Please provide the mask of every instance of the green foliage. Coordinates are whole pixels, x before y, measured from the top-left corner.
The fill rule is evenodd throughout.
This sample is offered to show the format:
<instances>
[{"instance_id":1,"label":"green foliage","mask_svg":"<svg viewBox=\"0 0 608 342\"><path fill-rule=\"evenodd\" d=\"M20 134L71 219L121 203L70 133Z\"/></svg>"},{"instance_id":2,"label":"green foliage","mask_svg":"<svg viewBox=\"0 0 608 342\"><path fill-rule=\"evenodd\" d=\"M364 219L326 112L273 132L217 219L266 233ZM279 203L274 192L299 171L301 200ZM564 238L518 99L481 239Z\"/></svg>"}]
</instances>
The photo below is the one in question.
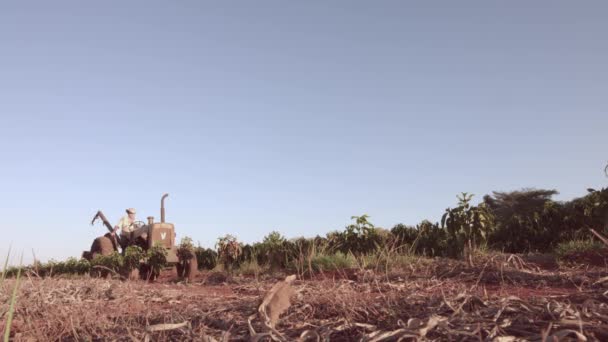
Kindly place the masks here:
<instances>
[{"instance_id":1,"label":"green foliage","mask_svg":"<svg viewBox=\"0 0 608 342\"><path fill-rule=\"evenodd\" d=\"M407 226L403 224L396 224L391 230L391 234L396 238L397 246L403 249L407 250L412 247L417 240L419 235L419 231L415 227Z\"/></svg>"},{"instance_id":2,"label":"green foliage","mask_svg":"<svg viewBox=\"0 0 608 342\"><path fill-rule=\"evenodd\" d=\"M60 268L56 269L55 274L76 274L80 275L87 274L90 270L90 264L88 260L84 259L79 259L71 257L66 260Z\"/></svg>"},{"instance_id":3,"label":"green foliage","mask_svg":"<svg viewBox=\"0 0 608 342\"><path fill-rule=\"evenodd\" d=\"M273 231L263 238L263 242L254 245L254 250L257 258L257 262L262 265L267 265L272 269L284 267L288 264L289 260L295 256L295 246L287 241L279 232Z\"/></svg>"},{"instance_id":4,"label":"green foliage","mask_svg":"<svg viewBox=\"0 0 608 342\"><path fill-rule=\"evenodd\" d=\"M558 227L563 219L563 206L550 200L558 192L554 190L524 189L520 191L506 192L494 192L492 196L485 195L484 202L494 215L496 223L495 231L490 239L490 245L495 248L503 249L508 252L537 251L544 251L549 250L559 237Z\"/></svg>"},{"instance_id":5,"label":"green foliage","mask_svg":"<svg viewBox=\"0 0 608 342\"><path fill-rule=\"evenodd\" d=\"M117 273L120 272L123 267L124 263L123 257L117 252L113 252L112 254L105 256L99 254L91 260L90 264L92 269L96 269L96 266L101 266L101 268L105 268Z\"/></svg>"},{"instance_id":6,"label":"green foliage","mask_svg":"<svg viewBox=\"0 0 608 342\"><path fill-rule=\"evenodd\" d=\"M204 248L199 245L199 246L195 248L195 252L199 269L211 270L215 268L217 264L218 255L216 251L208 248Z\"/></svg>"},{"instance_id":7,"label":"green foliage","mask_svg":"<svg viewBox=\"0 0 608 342\"><path fill-rule=\"evenodd\" d=\"M167 257L168 253L166 249L161 245L156 245L147 250L146 257L146 262L151 269L154 275L158 275L163 268L167 266Z\"/></svg>"},{"instance_id":8,"label":"green foliage","mask_svg":"<svg viewBox=\"0 0 608 342\"><path fill-rule=\"evenodd\" d=\"M31 267L27 268L25 267L21 267L9 266L11 267L7 267L4 274L5 274L5 279L8 278L14 278L19 272L24 273L31 269Z\"/></svg>"},{"instance_id":9,"label":"green foliage","mask_svg":"<svg viewBox=\"0 0 608 342\"><path fill-rule=\"evenodd\" d=\"M339 251L345 254L352 253L355 255L361 255L375 251L383 241L383 236L378 228L377 230L372 223L368 221L369 216L365 214L361 216L353 216L351 217L355 222L345 228L345 231L341 232L330 232L327 236L331 250Z\"/></svg>"},{"instance_id":10,"label":"green foliage","mask_svg":"<svg viewBox=\"0 0 608 342\"><path fill-rule=\"evenodd\" d=\"M122 270L123 274L127 274L133 270L138 269L141 263L145 258L146 254L140 246L133 245L126 248L123 258L123 266Z\"/></svg>"},{"instance_id":11,"label":"green foliage","mask_svg":"<svg viewBox=\"0 0 608 342\"><path fill-rule=\"evenodd\" d=\"M575 240L559 243L555 249L554 254L560 259L567 257L576 253L599 252L606 247L600 242L594 240L588 239L583 240Z\"/></svg>"},{"instance_id":12,"label":"green foliage","mask_svg":"<svg viewBox=\"0 0 608 342\"><path fill-rule=\"evenodd\" d=\"M177 251L177 255L180 260L188 260L192 259L195 255L195 250L194 245L192 239L188 237L183 237L185 238L182 238L179 245L178 246Z\"/></svg>"},{"instance_id":13,"label":"green foliage","mask_svg":"<svg viewBox=\"0 0 608 342\"><path fill-rule=\"evenodd\" d=\"M241 264L258 258L258 250L257 245L259 244L254 245L246 244L239 244L240 252L235 260L232 265L237 266Z\"/></svg>"},{"instance_id":14,"label":"green foliage","mask_svg":"<svg viewBox=\"0 0 608 342\"><path fill-rule=\"evenodd\" d=\"M89 261L83 258L82 258L78 260L76 267L76 273L80 275L83 275L89 273L91 268L91 265Z\"/></svg>"},{"instance_id":15,"label":"green foliage","mask_svg":"<svg viewBox=\"0 0 608 342\"><path fill-rule=\"evenodd\" d=\"M314 256L311 261L313 270L317 272L329 271L333 271L347 269L355 267L357 264L356 260L353 254L346 254L340 252L333 254L319 254Z\"/></svg>"},{"instance_id":16,"label":"green foliage","mask_svg":"<svg viewBox=\"0 0 608 342\"><path fill-rule=\"evenodd\" d=\"M238 266L239 258L243 252L241 244L238 241L234 236L228 234L223 237L219 238L216 246L218 254L218 258L224 267L225 270L229 272L234 268L232 267Z\"/></svg>"},{"instance_id":17,"label":"green foliage","mask_svg":"<svg viewBox=\"0 0 608 342\"><path fill-rule=\"evenodd\" d=\"M447 252L449 256L456 257L462 254L466 246L471 246L473 250L480 246L484 246L487 241L490 232L492 228L492 215L484 203L476 207L470 204L473 194L463 193L458 197L459 202L457 207L452 209L448 208L442 218L442 228L446 228L448 236Z\"/></svg>"},{"instance_id":18,"label":"green foliage","mask_svg":"<svg viewBox=\"0 0 608 342\"><path fill-rule=\"evenodd\" d=\"M556 202L550 199L558 191L550 190L522 189L524 190L505 193L495 191L492 196L485 196L484 201L495 217L496 228L491 236L490 247L512 253L525 252L548 252L556 248L558 243L591 238L589 227L607 233L608 213L608 189L597 190L589 189L586 196L566 202Z\"/></svg>"},{"instance_id":19,"label":"green foliage","mask_svg":"<svg viewBox=\"0 0 608 342\"><path fill-rule=\"evenodd\" d=\"M415 254L432 257L439 256L447 256L447 237L446 230L441 228L438 224L434 224L429 221L425 220L414 227L398 224L391 229L391 233L395 238L397 250L406 254Z\"/></svg>"}]
</instances>

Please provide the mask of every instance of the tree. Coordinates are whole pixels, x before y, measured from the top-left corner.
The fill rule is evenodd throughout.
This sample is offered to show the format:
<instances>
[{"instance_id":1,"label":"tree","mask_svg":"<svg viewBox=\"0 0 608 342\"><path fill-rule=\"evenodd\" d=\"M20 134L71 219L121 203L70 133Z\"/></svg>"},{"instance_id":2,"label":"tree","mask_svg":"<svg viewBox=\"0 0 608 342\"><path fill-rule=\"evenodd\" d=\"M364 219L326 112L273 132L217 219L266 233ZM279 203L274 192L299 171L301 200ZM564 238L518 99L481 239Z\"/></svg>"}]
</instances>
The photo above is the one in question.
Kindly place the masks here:
<instances>
[{"instance_id":1,"label":"tree","mask_svg":"<svg viewBox=\"0 0 608 342\"><path fill-rule=\"evenodd\" d=\"M448 254L453 257L459 256L463 252L469 251L471 252L481 246L485 245L490 231L492 228L492 217L484 202L477 207L471 206L470 202L474 194L463 193L457 197L459 201L456 208L447 208L445 214L443 215L441 224L443 228L447 229L448 237Z\"/></svg>"},{"instance_id":2,"label":"tree","mask_svg":"<svg viewBox=\"0 0 608 342\"><path fill-rule=\"evenodd\" d=\"M490 239L490 243L494 248L513 253L518 253L528 251L542 251L550 249L554 242L558 240L565 212L562 204L552 201L552 196L558 194L557 190L534 189L523 189L519 191L507 192L493 192L492 196L488 195L484 196L484 203L494 216L495 229Z\"/></svg>"},{"instance_id":3,"label":"tree","mask_svg":"<svg viewBox=\"0 0 608 342\"><path fill-rule=\"evenodd\" d=\"M350 218L356 222L347 226L343 232L334 231L327 234L327 237L330 248L334 251L339 251L343 253L352 253L355 255L361 255L372 252L375 250L382 241L382 236L372 223L368 221L369 216L365 214L361 216L353 216Z\"/></svg>"}]
</instances>

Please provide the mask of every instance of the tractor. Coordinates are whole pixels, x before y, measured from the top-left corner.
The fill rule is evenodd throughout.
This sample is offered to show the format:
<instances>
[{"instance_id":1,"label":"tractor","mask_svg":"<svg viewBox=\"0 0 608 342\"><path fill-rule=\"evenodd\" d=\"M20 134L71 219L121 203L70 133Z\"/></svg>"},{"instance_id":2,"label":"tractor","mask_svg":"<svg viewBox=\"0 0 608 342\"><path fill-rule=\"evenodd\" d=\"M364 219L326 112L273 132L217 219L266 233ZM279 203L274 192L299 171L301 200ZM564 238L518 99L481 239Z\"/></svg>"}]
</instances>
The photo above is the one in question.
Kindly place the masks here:
<instances>
[{"instance_id":1,"label":"tractor","mask_svg":"<svg viewBox=\"0 0 608 342\"><path fill-rule=\"evenodd\" d=\"M182 251L178 254L178 249L175 244L175 230L173 224L165 222L165 209L164 202L168 194L164 194L161 198L161 218L160 222L154 222L154 217L151 216L147 217L147 223L140 221L133 222L132 226L134 232L128 237L113 234L114 229L102 211L98 211L91 222L92 226L99 219L108 230L109 232L102 236L95 238L89 251L84 251L82 257L90 261L98 255L102 255L106 256L119 251L124 255L126 248L130 246L139 246L145 251L155 246L161 246L167 250L166 259L168 267L176 269L178 277L185 277L190 281L192 281L197 271L197 260L194 251ZM150 275L150 267L142 261L139 268L141 278L143 278ZM157 274L152 274L150 278L158 276Z\"/></svg>"}]
</instances>

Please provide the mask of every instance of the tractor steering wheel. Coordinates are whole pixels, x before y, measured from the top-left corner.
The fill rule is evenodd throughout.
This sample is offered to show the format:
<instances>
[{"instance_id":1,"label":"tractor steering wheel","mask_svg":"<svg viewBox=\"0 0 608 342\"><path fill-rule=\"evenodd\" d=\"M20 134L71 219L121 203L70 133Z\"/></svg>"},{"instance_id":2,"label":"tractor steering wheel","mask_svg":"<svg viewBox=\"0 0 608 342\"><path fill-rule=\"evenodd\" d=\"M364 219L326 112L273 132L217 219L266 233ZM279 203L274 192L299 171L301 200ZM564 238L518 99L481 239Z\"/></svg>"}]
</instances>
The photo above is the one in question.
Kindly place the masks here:
<instances>
[{"instance_id":1,"label":"tractor steering wheel","mask_svg":"<svg viewBox=\"0 0 608 342\"><path fill-rule=\"evenodd\" d=\"M143 221L133 221L135 222L131 223L130 227L133 229L138 229L146 225Z\"/></svg>"}]
</instances>

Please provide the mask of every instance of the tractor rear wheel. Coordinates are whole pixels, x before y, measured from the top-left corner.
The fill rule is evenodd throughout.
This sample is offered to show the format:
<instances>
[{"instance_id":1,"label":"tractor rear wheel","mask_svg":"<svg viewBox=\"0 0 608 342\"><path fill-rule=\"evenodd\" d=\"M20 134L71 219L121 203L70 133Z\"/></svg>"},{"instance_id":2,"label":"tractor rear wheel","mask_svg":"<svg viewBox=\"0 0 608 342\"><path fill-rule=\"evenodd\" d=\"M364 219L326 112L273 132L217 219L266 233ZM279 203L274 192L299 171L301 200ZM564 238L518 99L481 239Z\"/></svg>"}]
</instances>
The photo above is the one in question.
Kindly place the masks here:
<instances>
[{"instance_id":1,"label":"tractor rear wheel","mask_svg":"<svg viewBox=\"0 0 608 342\"><path fill-rule=\"evenodd\" d=\"M93 258L97 255L102 254L100 255L106 256L112 254L114 251L114 247L111 239L105 236L102 236L95 239L91 247L91 251L90 253L92 258Z\"/></svg>"}]
</instances>

